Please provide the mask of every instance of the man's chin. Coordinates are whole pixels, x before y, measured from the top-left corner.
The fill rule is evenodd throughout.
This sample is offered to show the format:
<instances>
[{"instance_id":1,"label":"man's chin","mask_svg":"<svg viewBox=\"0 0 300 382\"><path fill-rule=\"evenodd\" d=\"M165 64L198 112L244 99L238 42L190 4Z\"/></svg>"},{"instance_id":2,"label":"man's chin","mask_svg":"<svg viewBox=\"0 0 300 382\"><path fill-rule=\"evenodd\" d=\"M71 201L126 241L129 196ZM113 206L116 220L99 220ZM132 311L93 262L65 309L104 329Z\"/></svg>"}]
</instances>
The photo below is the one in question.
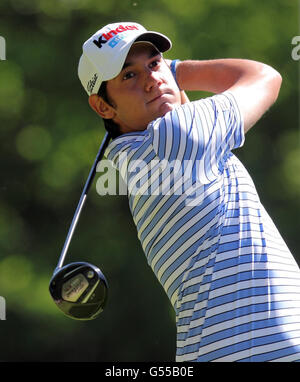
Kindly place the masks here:
<instances>
[{"instance_id":1,"label":"man's chin","mask_svg":"<svg viewBox=\"0 0 300 382\"><path fill-rule=\"evenodd\" d=\"M174 109L179 105L168 102L166 102L162 104L159 106L158 114L160 115L156 118L160 117L162 117L166 114Z\"/></svg>"}]
</instances>

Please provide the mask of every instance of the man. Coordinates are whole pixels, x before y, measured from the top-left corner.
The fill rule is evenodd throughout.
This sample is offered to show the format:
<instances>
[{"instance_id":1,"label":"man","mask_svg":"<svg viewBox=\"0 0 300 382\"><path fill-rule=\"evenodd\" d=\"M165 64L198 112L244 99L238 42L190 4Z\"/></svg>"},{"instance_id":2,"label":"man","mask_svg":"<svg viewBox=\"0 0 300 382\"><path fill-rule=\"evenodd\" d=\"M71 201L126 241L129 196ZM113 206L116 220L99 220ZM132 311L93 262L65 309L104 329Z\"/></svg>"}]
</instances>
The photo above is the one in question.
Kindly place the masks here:
<instances>
[{"instance_id":1,"label":"man","mask_svg":"<svg viewBox=\"0 0 300 382\"><path fill-rule=\"evenodd\" d=\"M271 67L255 61L235 59L225 59L198 61L165 61L161 55L171 47L170 39L158 33L146 31L140 24L123 22L106 26L85 42L79 65L79 77L89 96L89 105L104 119L106 128L113 138L106 153L113 164L121 173L127 183L130 207L141 243L149 264L167 293L176 313L177 335L176 361L300 361L300 271L293 257L272 221L261 204L251 178L239 160L232 154L232 150L243 145L245 134L276 101L281 84L281 75ZM217 94L212 97L188 103L184 90L208 91Z\"/></svg>"}]
</instances>

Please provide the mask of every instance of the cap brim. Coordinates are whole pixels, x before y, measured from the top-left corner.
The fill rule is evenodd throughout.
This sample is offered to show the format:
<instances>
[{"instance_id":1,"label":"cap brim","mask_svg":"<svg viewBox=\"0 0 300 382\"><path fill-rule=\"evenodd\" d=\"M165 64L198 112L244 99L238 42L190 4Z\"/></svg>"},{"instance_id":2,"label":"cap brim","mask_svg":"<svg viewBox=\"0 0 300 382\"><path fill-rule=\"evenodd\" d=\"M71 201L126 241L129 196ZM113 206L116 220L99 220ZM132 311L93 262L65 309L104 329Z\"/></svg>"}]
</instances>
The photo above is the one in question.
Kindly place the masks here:
<instances>
[{"instance_id":1,"label":"cap brim","mask_svg":"<svg viewBox=\"0 0 300 382\"><path fill-rule=\"evenodd\" d=\"M147 32L142 34L134 41L144 41L151 42L160 52L164 52L168 50L172 47L172 44L170 40L165 36L157 32Z\"/></svg>"}]
</instances>

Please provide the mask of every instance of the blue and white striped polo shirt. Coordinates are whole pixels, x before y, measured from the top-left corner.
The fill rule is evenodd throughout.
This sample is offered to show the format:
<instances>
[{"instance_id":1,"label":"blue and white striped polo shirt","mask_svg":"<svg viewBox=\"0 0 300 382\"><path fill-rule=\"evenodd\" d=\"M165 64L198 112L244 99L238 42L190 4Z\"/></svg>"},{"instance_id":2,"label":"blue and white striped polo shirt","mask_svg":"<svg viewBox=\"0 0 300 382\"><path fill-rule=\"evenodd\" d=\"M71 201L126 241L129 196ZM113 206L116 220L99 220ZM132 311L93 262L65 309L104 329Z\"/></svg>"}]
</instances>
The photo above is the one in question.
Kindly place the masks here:
<instances>
[{"instance_id":1,"label":"blue and white striped polo shirt","mask_svg":"<svg viewBox=\"0 0 300 382\"><path fill-rule=\"evenodd\" d=\"M148 262L167 294L176 312L177 338L176 361L300 361L300 275L299 268L277 229L261 204L254 185L244 166L231 151L244 143L243 121L233 94L225 93L183 105L149 124L145 131L125 134L112 141L105 153L127 182L129 203L139 238Z\"/></svg>"}]
</instances>

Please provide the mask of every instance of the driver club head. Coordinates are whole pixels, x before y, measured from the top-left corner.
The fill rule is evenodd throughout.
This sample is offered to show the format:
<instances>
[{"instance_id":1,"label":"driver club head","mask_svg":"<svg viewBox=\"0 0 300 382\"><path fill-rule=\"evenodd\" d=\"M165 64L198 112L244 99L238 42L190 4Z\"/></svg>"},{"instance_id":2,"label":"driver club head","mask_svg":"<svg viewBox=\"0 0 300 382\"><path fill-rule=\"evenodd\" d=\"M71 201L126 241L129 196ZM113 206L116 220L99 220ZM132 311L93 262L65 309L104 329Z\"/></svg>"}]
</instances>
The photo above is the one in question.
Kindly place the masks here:
<instances>
[{"instance_id":1,"label":"driver club head","mask_svg":"<svg viewBox=\"0 0 300 382\"><path fill-rule=\"evenodd\" d=\"M52 297L55 303L61 311L69 317L79 320L90 320L95 318L103 311L107 298L108 283L100 269L90 263L84 262L75 262L66 265L58 269L53 275L50 281L49 290Z\"/></svg>"}]
</instances>

